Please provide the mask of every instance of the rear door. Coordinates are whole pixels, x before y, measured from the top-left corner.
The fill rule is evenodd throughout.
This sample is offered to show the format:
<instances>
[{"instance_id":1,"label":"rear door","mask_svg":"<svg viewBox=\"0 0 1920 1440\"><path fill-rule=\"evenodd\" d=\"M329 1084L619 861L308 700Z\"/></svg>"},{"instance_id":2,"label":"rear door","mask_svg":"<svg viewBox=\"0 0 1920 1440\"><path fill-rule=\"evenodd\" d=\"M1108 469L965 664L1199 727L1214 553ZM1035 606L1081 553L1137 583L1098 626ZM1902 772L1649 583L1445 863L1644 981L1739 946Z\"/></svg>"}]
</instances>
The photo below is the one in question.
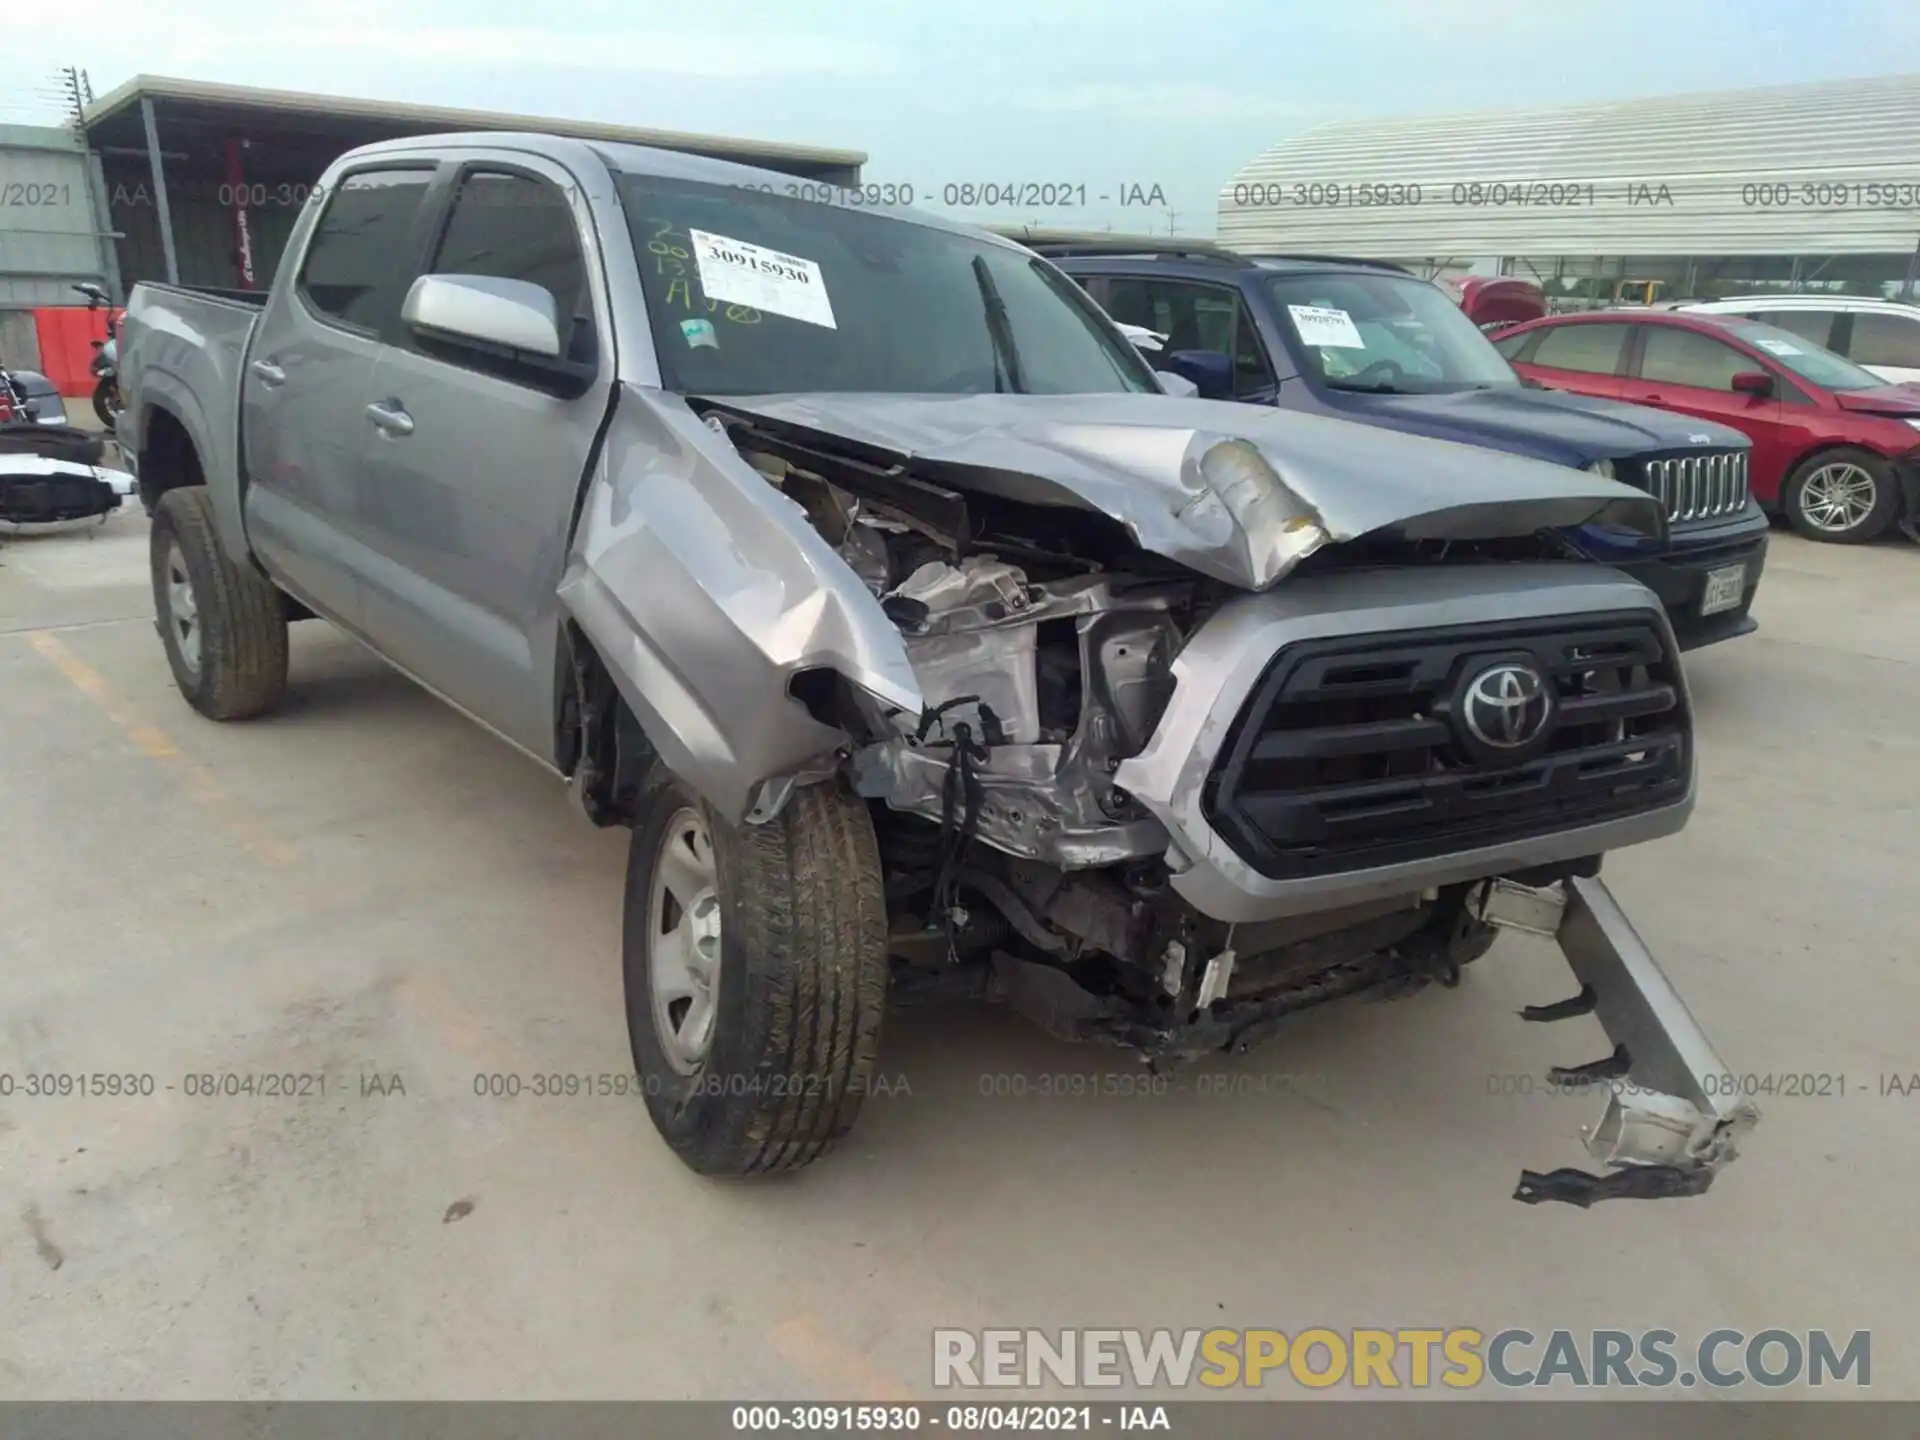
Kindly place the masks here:
<instances>
[{"instance_id":1,"label":"rear door","mask_svg":"<svg viewBox=\"0 0 1920 1440\"><path fill-rule=\"evenodd\" d=\"M1620 398L1623 366L1631 328L1625 323L1584 321L1548 326L1494 342L1520 372L1553 389L1605 398Z\"/></svg>"},{"instance_id":2,"label":"rear door","mask_svg":"<svg viewBox=\"0 0 1920 1440\"><path fill-rule=\"evenodd\" d=\"M249 544L275 578L317 611L353 629L362 627L355 552L360 525L358 480L366 448L366 428L360 416L381 328L398 304L397 296L435 171L433 162L402 164L390 161L356 168L310 202L320 209L302 253L283 262L299 266L289 283L276 287L258 323L241 382L242 433L246 476L245 517Z\"/></svg>"},{"instance_id":3,"label":"rear door","mask_svg":"<svg viewBox=\"0 0 1920 1440\"><path fill-rule=\"evenodd\" d=\"M422 273L508 278L539 284L555 297L566 355L592 373L591 383L559 392L482 354L412 334L396 318L375 361L353 421L368 448L358 495L369 518L370 555L363 578L368 634L390 659L497 731L543 759L552 757L552 702L559 617L556 589L565 561L576 497L612 397L614 358L597 237L577 179L552 161L511 151L464 154L433 224Z\"/></svg>"},{"instance_id":4,"label":"rear door","mask_svg":"<svg viewBox=\"0 0 1920 1440\"><path fill-rule=\"evenodd\" d=\"M1772 503L1784 478L1785 470L1800 449L1802 428L1794 412L1810 403L1784 370L1713 336L1677 325L1645 323L1636 326L1639 342L1634 349L1624 398L1724 424L1749 435L1753 445L1750 461L1750 490L1765 503ZM1775 394L1764 398L1731 389L1733 375L1761 371L1774 377Z\"/></svg>"}]
</instances>

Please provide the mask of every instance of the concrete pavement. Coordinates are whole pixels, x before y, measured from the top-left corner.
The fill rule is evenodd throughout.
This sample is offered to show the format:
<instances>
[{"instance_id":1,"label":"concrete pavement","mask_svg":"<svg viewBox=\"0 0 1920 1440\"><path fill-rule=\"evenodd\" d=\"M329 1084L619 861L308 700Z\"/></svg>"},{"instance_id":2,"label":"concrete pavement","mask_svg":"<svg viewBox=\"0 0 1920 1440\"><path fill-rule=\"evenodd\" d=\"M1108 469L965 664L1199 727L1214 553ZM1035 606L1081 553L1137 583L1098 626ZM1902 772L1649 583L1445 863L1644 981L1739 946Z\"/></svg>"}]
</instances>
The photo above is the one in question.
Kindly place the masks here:
<instances>
[{"instance_id":1,"label":"concrete pavement","mask_svg":"<svg viewBox=\"0 0 1920 1440\"><path fill-rule=\"evenodd\" d=\"M1063 1046L1007 1015L966 1009L891 1018L881 1064L889 1083L839 1154L769 1185L715 1186L683 1171L630 1098L493 1098L488 1077L626 1073L616 942L625 836L588 826L552 778L318 623L295 626L293 694L283 715L222 728L179 701L153 631L138 510L91 530L0 545L0 1067L17 1085L0 1103L0 1397L891 1398L926 1392L934 1326L1665 1326L1693 1339L1716 1327L1873 1329L1874 1397L1920 1397L1913 1196L1920 1191L1920 1097L1879 1094L1879 1076L1919 1072L1920 549L1819 547L1778 535L1760 600L1761 633L1689 659L1702 733L1703 803L1685 835L1610 860L1608 877L1729 1062L1742 1073L1843 1076L1845 1094L1769 1099L1747 1154L1704 1199L1577 1210L1508 1200L1518 1170L1577 1163L1591 1101L1508 1093L1503 1080L1601 1054L1597 1028L1523 1026L1514 1011L1564 994L1567 973L1547 945L1508 935L1456 990L1317 1011L1255 1054L1205 1066L1242 1094L1041 1098L1138 1065L1123 1054ZM27 1073L125 1076L122 1096L24 1098ZM293 1098L188 1093L223 1075L295 1076Z\"/></svg>"}]
</instances>

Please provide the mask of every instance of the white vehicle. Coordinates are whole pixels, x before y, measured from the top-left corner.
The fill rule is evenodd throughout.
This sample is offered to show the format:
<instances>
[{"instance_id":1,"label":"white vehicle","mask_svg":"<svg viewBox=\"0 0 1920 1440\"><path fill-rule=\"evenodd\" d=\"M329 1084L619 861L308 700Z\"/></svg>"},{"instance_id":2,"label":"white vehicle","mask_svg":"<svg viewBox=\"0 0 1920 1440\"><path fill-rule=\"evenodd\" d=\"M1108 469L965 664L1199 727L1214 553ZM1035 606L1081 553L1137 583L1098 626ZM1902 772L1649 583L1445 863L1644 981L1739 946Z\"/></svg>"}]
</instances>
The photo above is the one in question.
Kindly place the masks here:
<instances>
[{"instance_id":1,"label":"white vehicle","mask_svg":"<svg viewBox=\"0 0 1920 1440\"><path fill-rule=\"evenodd\" d=\"M1890 383L1920 383L1920 306L1874 298L1800 293L1734 297L1714 301L1690 303L1676 308L1737 315L1784 329L1847 358Z\"/></svg>"}]
</instances>

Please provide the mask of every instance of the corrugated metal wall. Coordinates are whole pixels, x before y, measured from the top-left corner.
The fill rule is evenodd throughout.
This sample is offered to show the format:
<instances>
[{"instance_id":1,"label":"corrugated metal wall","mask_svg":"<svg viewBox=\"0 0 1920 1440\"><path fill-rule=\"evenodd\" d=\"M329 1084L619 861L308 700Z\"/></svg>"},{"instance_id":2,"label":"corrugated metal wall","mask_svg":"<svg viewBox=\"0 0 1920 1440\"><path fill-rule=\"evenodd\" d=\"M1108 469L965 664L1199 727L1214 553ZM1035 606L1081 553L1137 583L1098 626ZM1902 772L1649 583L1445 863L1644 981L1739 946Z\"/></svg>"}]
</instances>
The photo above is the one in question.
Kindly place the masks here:
<instances>
[{"instance_id":1,"label":"corrugated metal wall","mask_svg":"<svg viewBox=\"0 0 1920 1440\"><path fill-rule=\"evenodd\" d=\"M1558 255L1904 254L1914 251L1920 233L1920 76L1900 76L1539 110L1395 121L1339 122L1319 127L1266 151L1222 188L1219 211L1219 238L1242 249L1333 249L1379 257Z\"/></svg>"},{"instance_id":2,"label":"corrugated metal wall","mask_svg":"<svg viewBox=\"0 0 1920 1440\"><path fill-rule=\"evenodd\" d=\"M0 126L0 311L76 302L69 287L78 280L106 281L109 277L93 181L94 163L76 133L60 128Z\"/></svg>"},{"instance_id":3,"label":"corrugated metal wall","mask_svg":"<svg viewBox=\"0 0 1920 1440\"><path fill-rule=\"evenodd\" d=\"M227 192L223 171L206 164L169 159L166 164L168 199L181 284L235 289L241 285L232 212L222 201ZM106 194L114 228L121 233L119 257L126 284L165 279L165 266L150 168L145 158L115 154L105 158ZM270 202L247 209L259 288L266 289L311 185L280 184L277 180L257 186Z\"/></svg>"}]
</instances>

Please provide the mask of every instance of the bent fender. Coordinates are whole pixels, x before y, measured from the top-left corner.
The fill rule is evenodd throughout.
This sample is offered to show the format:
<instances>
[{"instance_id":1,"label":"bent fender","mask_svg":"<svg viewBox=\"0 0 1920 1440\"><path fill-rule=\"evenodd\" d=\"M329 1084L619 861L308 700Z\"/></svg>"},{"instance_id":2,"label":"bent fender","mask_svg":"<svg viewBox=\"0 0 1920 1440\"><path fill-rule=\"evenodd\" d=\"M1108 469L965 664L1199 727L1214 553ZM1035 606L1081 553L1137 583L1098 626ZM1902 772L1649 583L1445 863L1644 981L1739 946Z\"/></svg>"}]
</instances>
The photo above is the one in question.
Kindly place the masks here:
<instances>
[{"instance_id":1,"label":"bent fender","mask_svg":"<svg viewBox=\"0 0 1920 1440\"><path fill-rule=\"evenodd\" d=\"M846 743L843 732L818 722L787 690L793 675L815 668L831 669L884 706L919 715L922 697L899 633L864 586L791 501L742 459L726 437L702 422L678 396L628 385L621 393L598 467L590 476L557 596L591 642L664 763L732 823L740 821L759 782L792 774Z\"/></svg>"}]
</instances>

